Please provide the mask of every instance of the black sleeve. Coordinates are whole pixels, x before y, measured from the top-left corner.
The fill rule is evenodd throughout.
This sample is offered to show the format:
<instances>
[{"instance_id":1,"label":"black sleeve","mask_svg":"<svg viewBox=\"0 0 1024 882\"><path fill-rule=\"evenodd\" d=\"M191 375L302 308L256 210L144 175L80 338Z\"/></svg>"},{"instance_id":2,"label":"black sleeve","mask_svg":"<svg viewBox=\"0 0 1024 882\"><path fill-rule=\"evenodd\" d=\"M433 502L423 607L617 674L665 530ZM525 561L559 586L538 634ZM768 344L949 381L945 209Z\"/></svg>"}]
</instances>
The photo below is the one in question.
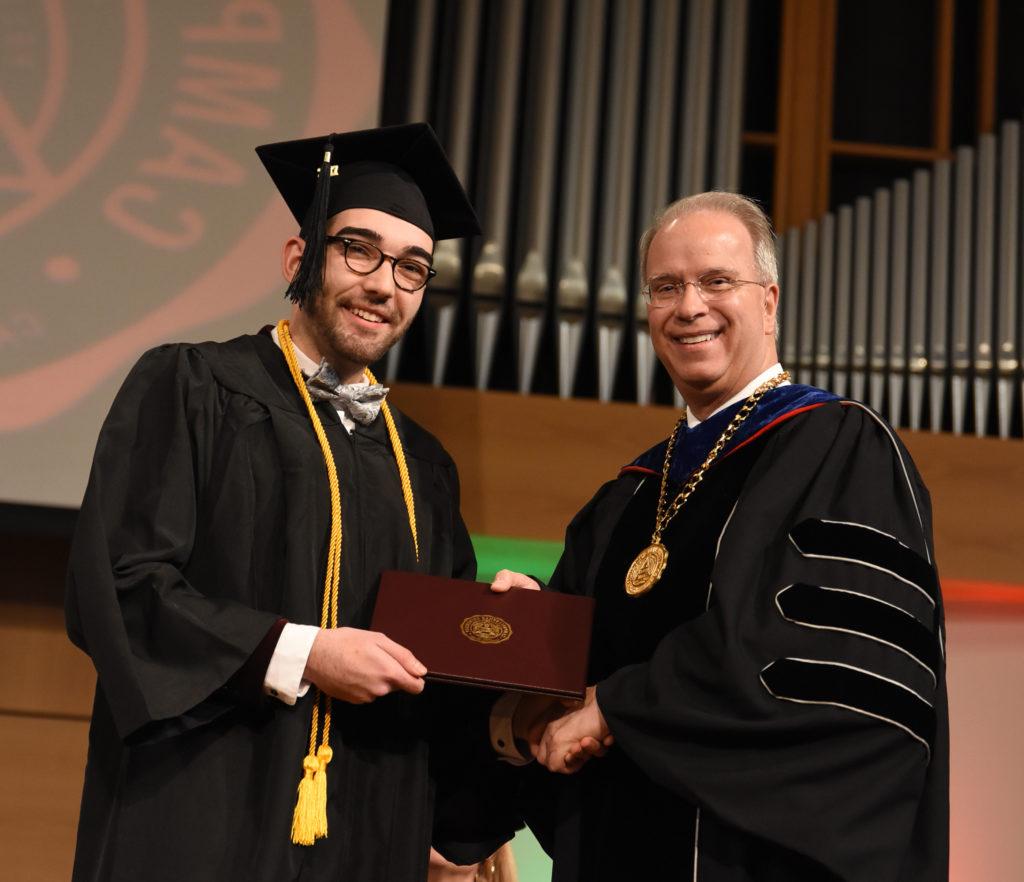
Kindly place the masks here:
<instances>
[{"instance_id":1,"label":"black sleeve","mask_svg":"<svg viewBox=\"0 0 1024 882\"><path fill-rule=\"evenodd\" d=\"M836 404L778 429L752 472L723 533L712 573L709 610L668 633L647 662L623 668L598 685L597 699L618 744L647 775L733 827L811 858L846 881L897 878L911 842L924 837L923 847L941 851L948 776L941 603L932 555L929 501L912 463L887 426L864 409Z\"/></svg>"},{"instance_id":2,"label":"black sleeve","mask_svg":"<svg viewBox=\"0 0 1024 882\"><path fill-rule=\"evenodd\" d=\"M433 836L433 845L445 858L457 864L476 863L491 855L523 826L518 798L520 769L500 761L494 753L489 740L489 715L498 692L432 684L429 688L447 693L438 706L448 715L447 724L439 728L445 733L445 742L432 747L432 762L436 784Z\"/></svg>"},{"instance_id":3,"label":"black sleeve","mask_svg":"<svg viewBox=\"0 0 1024 882\"><path fill-rule=\"evenodd\" d=\"M587 592L587 585L593 584L594 569L600 562L601 555L620 511L620 505L635 491L637 482L635 478L621 478L602 485L594 496L572 519L566 530L563 552L553 572L549 586L552 590L574 594L583 594Z\"/></svg>"},{"instance_id":4,"label":"black sleeve","mask_svg":"<svg viewBox=\"0 0 1024 882\"><path fill-rule=\"evenodd\" d=\"M72 641L91 656L121 738L162 737L208 722L232 706L227 685L276 624L279 616L251 608L229 598L207 596L191 584L186 574L197 531L197 497L215 480L214 449L216 436L223 428L219 391L200 354L187 346L165 346L147 353L130 373L114 402L99 436L90 478L73 539L66 593L67 629Z\"/></svg>"}]
</instances>

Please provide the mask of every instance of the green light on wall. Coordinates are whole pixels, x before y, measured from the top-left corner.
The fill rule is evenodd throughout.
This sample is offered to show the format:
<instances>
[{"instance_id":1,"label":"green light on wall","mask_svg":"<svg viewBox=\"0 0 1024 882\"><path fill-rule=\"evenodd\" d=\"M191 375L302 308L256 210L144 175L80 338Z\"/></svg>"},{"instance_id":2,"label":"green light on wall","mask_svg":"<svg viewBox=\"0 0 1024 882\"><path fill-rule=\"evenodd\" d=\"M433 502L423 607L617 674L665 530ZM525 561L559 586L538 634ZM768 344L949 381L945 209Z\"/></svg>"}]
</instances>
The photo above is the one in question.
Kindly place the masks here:
<instances>
[{"instance_id":1,"label":"green light on wall","mask_svg":"<svg viewBox=\"0 0 1024 882\"><path fill-rule=\"evenodd\" d=\"M529 574L544 581L548 581L562 552L563 546L560 542L504 537L473 535L472 540L478 563L478 581L490 581L498 570L505 568Z\"/></svg>"}]
</instances>

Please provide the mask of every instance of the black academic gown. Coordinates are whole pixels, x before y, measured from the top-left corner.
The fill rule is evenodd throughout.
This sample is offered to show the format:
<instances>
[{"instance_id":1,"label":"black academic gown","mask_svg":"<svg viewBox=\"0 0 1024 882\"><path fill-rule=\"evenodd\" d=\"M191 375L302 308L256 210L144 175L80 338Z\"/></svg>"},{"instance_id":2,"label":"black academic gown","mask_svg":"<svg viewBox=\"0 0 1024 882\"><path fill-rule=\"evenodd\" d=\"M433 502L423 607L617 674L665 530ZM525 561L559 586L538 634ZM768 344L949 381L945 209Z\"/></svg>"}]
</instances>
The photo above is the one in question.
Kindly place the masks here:
<instances>
[{"instance_id":1,"label":"black academic gown","mask_svg":"<svg viewBox=\"0 0 1024 882\"><path fill-rule=\"evenodd\" d=\"M948 879L948 733L942 650L942 611L932 559L929 497L908 455L881 420L858 404L832 401L786 414L729 447L663 535L670 552L667 570L650 594L628 598L622 585L631 560L651 539L661 468L632 467L603 487L568 527L565 553L552 580L554 589L597 597L591 679L616 743L605 758L593 760L568 779L531 768L528 815L542 842L554 857L554 882L697 880L704 882L843 880L850 882L937 882ZM736 407L716 419L718 435Z\"/></svg>"},{"instance_id":2,"label":"black academic gown","mask_svg":"<svg viewBox=\"0 0 1024 882\"><path fill-rule=\"evenodd\" d=\"M267 333L219 344L167 345L145 354L129 375L102 429L73 544L66 602L69 635L94 661L98 675L73 879L280 882L284 880L409 880L425 878L435 785L430 746L437 741L438 686L417 697L398 692L362 707L334 701L332 731L333 759L328 768L328 838L309 848L290 844L291 817L309 739L312 693L292 707L266 697L243 676L249 661L278 620L319 624L329 529L329 492L321 451L280 351ZM434 437L395 411L414 490L420 554L416 561L398 473L382 417L348 435L330 404L317 406L334 454L341 490L343 537L339 620L345 626L368 627L380 572L388 567L472 579L476 564L460 510L456 467ZM486 744L486 724L480 721L479 742Z\"/></svg>"}]
</instances>

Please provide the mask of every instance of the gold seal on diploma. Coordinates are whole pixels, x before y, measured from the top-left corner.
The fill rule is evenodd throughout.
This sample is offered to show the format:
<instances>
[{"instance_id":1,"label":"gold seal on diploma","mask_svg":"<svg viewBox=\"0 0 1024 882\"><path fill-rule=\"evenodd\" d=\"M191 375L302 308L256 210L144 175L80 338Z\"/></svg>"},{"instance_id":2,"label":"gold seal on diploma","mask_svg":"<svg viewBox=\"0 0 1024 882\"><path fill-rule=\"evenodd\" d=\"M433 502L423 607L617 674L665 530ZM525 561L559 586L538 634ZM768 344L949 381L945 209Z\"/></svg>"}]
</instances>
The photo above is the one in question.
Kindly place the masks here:
<instances>
[{"instance_id":1,"label":"gold seal on diploma","mask_svg":"<svg viewBox=\"0 0 1024 882\"><path fill-rule=\"evenodd\" d=\"M627 594L631 596L642 595L651 589L661 577L667 564L668 552L664 545L656 541L644 549L635 559L628 570L625 581L625 589Z\"/></svg>"},{"instance_id":2,"label":"gold seal on diploma","mask_svg":"<svg viewBox=\"0 0 1024 882\"><path fill-rule=\"evenodd\" d=\"M465 637L478 643L491 644L501 643L509 639L512 634L512 629L508 622L497 616L486 614L478 614L464 618L460 626L460 630Z\"/></svg>"}]
</instances>

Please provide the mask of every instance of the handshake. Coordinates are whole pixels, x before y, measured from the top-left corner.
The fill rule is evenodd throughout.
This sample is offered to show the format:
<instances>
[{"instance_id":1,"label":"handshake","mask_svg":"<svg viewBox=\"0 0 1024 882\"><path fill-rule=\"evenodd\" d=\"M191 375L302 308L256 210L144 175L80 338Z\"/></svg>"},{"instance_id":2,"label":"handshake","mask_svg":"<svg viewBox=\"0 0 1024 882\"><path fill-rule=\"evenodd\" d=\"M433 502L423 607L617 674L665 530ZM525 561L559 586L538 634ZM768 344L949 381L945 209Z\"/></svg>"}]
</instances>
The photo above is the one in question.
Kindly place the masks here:
<instances>
[{"instance_id":1,"label":"handshake","mask_svg":"<svg viewBox=\"0 0 1024 882\"><path fill-rule=\"evenodd\" d=\"M517 742L528 744L531 755L551 772L569 774L576 772L591 758L602 756L613 743L614 739L597 702L595 686L589 686L583 701L562 700L540 695L523 695L517 706L512 719L513 734ZM539 584L528 576L508 570L501 570L496 575L490 590L501 593L513 588L539 590Z\"/></svg>"}]
</instances>

